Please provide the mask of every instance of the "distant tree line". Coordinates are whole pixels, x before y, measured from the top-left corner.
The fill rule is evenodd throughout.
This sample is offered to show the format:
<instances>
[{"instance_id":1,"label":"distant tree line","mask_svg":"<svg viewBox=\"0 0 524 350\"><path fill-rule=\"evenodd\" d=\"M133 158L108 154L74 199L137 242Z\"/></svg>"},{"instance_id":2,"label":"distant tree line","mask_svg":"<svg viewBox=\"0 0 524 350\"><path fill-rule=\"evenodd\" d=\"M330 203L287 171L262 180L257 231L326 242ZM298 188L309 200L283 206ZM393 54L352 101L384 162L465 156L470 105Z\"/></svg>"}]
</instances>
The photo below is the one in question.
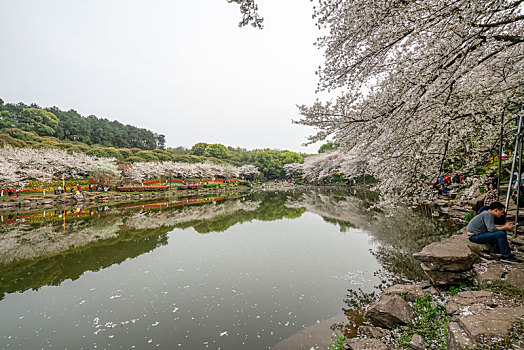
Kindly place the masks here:
<instances>
[{"instance_id":1,"label":"distant tree line","mask_svg":"<svg viewBox=\"0 0 524 350\"><path fill-rule=\"evenodd\" d=\"M210 144L202 142L196 144L189 150L187 150L190 155L198 156L211 157L222 160L237 166L247 164L256 165L266 178L285 178L286 174L284 170L284 165L292 163L302 163L304 157L309 156L306 154L301 154L287 150L258 149L250 150L238 147L227 147L221 144Z\"/></svg>"},{"instance_id":2,"label":"distant tree line","mask_svg":"<svg viewBox=\"0 0 524 350\"><path fill-rule=\"evenodd\" d=\"M0 98L0 129L15 128L34 133L39 136L51 136L63 140L79 142L89 145L97 145L105 147L128 148L136 148L146 150L165 149L165 136L148 130L130 125L125 125L117 121L112 121L92 115L84 117L74 110L62 111L58 107L42 108L35 104L27 105L23 103L11 104L5 104Z\"/></svg>"}]
</instances>

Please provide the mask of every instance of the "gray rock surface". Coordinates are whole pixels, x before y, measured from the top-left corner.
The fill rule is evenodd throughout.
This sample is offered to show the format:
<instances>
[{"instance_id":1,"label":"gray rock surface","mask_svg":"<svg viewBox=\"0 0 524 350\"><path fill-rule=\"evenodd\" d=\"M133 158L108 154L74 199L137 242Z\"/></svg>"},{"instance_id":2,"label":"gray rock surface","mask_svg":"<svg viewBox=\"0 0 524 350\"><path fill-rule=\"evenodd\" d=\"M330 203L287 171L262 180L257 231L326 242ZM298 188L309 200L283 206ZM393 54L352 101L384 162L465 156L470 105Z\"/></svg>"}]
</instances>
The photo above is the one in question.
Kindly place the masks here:
<instances>
[{"instance_id":1,"label":"gray rock surface","mask_svg":"<svg viewBox=\"0 0 524 350\"><path fill-rule=\"evenodd\" d=\"M404 296L407 301L412 302L416 300L417 298L422 297L426 295L421 285L414 284L404 285L400 284L396 284L388 288L384 291L382 295L395 295Z\"/></svg>"},{"instance_id":2,"label":"gray rock surface","mask_svg":"<svg viewBox=\"0 0 524 350\"><path fill-rule=\"evenodd\" d=\"M450 322L448 325L447 349L452 350L460 350L467 349L471 348L474 344L472 340L460 326L457 322Z\"/></svg>"},{"instance_id":3,"label":"gray rock surface","mask_svg":"<svg viewBox=\"0 0 524 350\"><path fill-rule=\"evenodd\" d=\"M446 312L451 315L470 313L478 314L485 310L489 307L493 307L495 305L494 296L493 292L480 290L482 291L467 291L461 292L452 297L449 298L446 304Z\"/></svg>"},{"instance_id":4,"label":"gray rock surface","mask_svg":"<svg viewBox=\"0 0 524 350\"><path fill-rule=\"evenodd\" d=\"M509 307L497 308L486 311L486 313L482 315L459 316L457 319L457 323L465 333L473 342L478 343L482 341L487 342L491 340L499 340L509 335L510 330L517 321L524 317L524 306L517 306L515 307Z\"/></svg>"},{"instance_id":5,"label":"gray rock surface","mask_svg":"<svg viewBox=\"0 0 524 350\"><path fill-rule=\"evenodd\" d=\"M365 312L365 317L369 319L373 325L389 329L398 324L405 324L415 318L416 314L408 303L401 297L397 295L382 295L379 301L371 305L369 309Z\"/></svg>"},{"instance_id":6,"label":"gray rock surface","mask_svg":"<svg viewBox=\"0 0 524 350\"><path fill-rule=\"evenodd\" d=\"M408 345L410 349L415 350L425 350L427 347L427 345L422 337L418 334L414 334L409 344Z\"/></svg>"},{"instance_id":7,"label":"gray rock surface","mask_svg":"<svg viewBox=\"0 0 524 350\"><path fill-rule=\"evenodd\" d=\"M358 333L367 337L372 338L380 338L386 335L387 335L387 331L384 329L379 327L367 326L360 326L358 329Z\"/></svg>"},{"instance_id":8,"label":"gray rock surface","mask_svg":"<svg viewBox=\"0 0 524 350\"><path fill-rule=\"evenodd\" d=\"M471 270L461 271L444 271L434 270L430 267L427 266L423 263L420 264L424 272L430 281L436 285L445 285L458 284L471 276Z\"/></svg>"},{"instance_id":9,"label":"gray rock surface","mask_svg":"<svg viewBox=\"0 0 524 350\"><path fill-rule=\"evenodd\" d=\"M521 263L521 267L519 268L516 266L512 267L508 272L506 276L506 282L511 286L519 288L524 289L524 267Z\"/></svg>"},{"instance_id":10,"label":"gray rock surface","mask_svg":"<svg viewBox=\"0 0 524 350\"><path fill-rule=\"evenodd\" d=\"M475 262L478 258L477 252L481 250L481 246L471 243L468 239L466 234L460 234L445 239L439 242L435 242L423 248L421 252L413 254L413 257L421 263L422 268L432 283L437 285L454 284L469 276L469 272Z\"/></svg>"},{"instance_id":11,"label":"gray rock surface","mask_svg":"<svg viewBox=\"0 0 524 350\"><path fill-rule=\"evenodd\" d=\"M474 265L473 270L473 276L479 286L483 286L491 284L495 282L505 282L511 286L519 288L524 288L524 264L510 264L497 261L486 261Z\"/></svg>"},{"instance_id":12,"label":"gray rock surface","mask_svg":"<svg viewBox=\"0 0 524 350\"><path fill-rule=\"evenodd\" d=\"M345 342L343 346L344 349L357 350L386 350L388 349L386 345L382 342L376 339L362 339L354 338Z\"/></svg>"}]
</instances>

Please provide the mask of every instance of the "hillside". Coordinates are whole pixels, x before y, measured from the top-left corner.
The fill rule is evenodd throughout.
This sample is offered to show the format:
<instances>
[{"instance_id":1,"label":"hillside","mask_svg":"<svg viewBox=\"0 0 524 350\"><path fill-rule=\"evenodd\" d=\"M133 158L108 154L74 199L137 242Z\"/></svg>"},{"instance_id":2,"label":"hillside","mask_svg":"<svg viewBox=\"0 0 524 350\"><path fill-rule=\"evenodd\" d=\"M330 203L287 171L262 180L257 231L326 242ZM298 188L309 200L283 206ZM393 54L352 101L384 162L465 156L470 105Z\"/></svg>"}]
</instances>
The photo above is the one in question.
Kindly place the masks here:
<instances>
[{"instance_id":1,"label":"hillside","mask_svg":"<svg viewBox=\"0 0 524 350\"><path fill-rule=\"evenodd\" d=\"M120 161L134 162L155 161L169 161L189 163L199 163L207 161L219 164L225 164L226 162L216 158L191 155L187 154L183 155L174 153L164 149L145 150L137 148L124 148L104 147L97 145L89 145L76 141L65 141L49 136L40 136L32 132L25 131L15 128L4 128L0 130L0 147L7 145L15 147L31 147L39 149L59 149L71 152L84 153L91 156L114 158Z\"/></svg>"},{"instance_id":2,"label":"hillside","mask_svg":"<svg viewBox=\"0 0 524 350\"><path fill-rule=\"evenodd\" d=\"M130 125L125 125L117 121L112 121L92 115L85 117L73 110L63 111L56 107L42 108L35 104L27 105L23 103L11 104L5 104L0 98L0 129L13 128L31 132L39 136L51 136L63 141L75 141L89 145L97 145L105 147L126 148L137 148L146 150L161 149L165 148L165 136L148 130Z\"/></svg>"}]
</instances>

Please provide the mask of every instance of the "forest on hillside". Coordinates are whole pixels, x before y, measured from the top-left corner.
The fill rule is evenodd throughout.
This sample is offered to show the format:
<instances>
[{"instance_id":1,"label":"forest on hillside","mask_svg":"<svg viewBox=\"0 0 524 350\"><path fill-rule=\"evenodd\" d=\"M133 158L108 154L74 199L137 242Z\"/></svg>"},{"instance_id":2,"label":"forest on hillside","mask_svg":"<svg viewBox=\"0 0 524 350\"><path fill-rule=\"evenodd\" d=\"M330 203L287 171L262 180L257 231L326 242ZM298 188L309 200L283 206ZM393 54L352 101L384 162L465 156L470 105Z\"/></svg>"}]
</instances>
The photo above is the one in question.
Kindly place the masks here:
<instances>
[{"instance_id":1,"label":"forest on hillside","mask_svg":"<svg viewBox=\"0 0 524 350\"><path fill-rule=\"evenodd\" d=\"M52 136L60 140L80 142L89 145L99 145L104 147L127 148L137 148L145 150L164 149L165 145L165 136L148 130L130 125L125 125L117 121L112 121L92 115L85 117L74 110L63 111L57 107L50 107L42 108L35 104L27 105L23 103L5 103L0 98L0 129L15 128L34 133L40 136Z\"/></svg>"}]
</instances>

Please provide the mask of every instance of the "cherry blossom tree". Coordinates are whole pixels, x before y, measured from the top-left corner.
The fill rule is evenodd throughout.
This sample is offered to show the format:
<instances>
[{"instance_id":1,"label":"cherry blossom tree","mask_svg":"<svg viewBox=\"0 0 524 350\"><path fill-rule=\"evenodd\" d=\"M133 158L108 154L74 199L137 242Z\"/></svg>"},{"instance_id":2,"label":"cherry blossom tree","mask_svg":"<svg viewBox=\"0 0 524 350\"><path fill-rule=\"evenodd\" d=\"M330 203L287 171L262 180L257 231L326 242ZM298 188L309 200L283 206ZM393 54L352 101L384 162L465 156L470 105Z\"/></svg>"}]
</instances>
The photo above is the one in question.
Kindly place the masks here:
<instances>
[{"instance_id":1,"label":"cherry blossom tree","mask_svg":"<svg viewBox=\"0 0 524 350\"><path fill-rule=\"evenodd\" d=\"M288 163L283 166L283 168L285 172L287 177L291 177L299 175L302 175L304 171L303 168L303 164L299 163Z\"/></svg>"},{"instance_id":2,"label":"cherry blossom tree","mask_svg":"<svg viewBox=\"0 0 524 350\"><path fill-rule=\"evenodd\" d=\"M255 179L260 177L261 173L258 168L254 165L251 165L247 164L249 165L244 165L238 168L239 177L240 176L241 176L245 178Z\"/></svg>"},{"instance_id":3,"label":"cherry blossom tree","mask_svg":"<svg viewBox=\"0 0 524 350\"><path fill-rule=\"evenodd\" d=\"M239 5L241 13L243 17L239 24L240 28L250 24L256 28L262 29L263 25L262 26L263 19L258 12L258 6L254 0L225 0L230 3L235 3Z\"/></svg>"},{"instance_id":4,"label":"cherry blossom tree","mask_svg":"<svg viewBox=\"0 0 524 350\"><path fill-rule=\"evenodd\" d=\"M523 1L505 0L480 1L460 0L383 1L377 0L322 0L314 15L318 26L329 33L317 40L317 45L325 51L325 64L320 68L318 90L339 95L336 99L324 101L318 100L310 106L299 106L302 117L298 123L315 127L318 131L308 139L311 143L331 137L340 147L341 153L354 155L367 163L369 171L381 179L380 188L386 195L421 200L431 195L430 184L436 179L443 168L460 160L463 172L473 170L496 143L502 118L507 121L524 113L521 106L524 102L524 5ZM328 172L334 167L332 154L311 162L324 161ZM506 136L511 135L514 122L506 125Z\"/></svg>"},{"instance_id":5,"label":"cherry blossom tree","mask_svg":"<svg viewBox=\"0 0 524 350\"><path fill-rule=\"evenodd\" d=\"M78 177L89 175L89 170L95 166L100 159L96 157L92 157L82 153L70 153L66 151L53 149L15 148L8 146L0 148L0 180L4 182L19 182L31 179L35 179L45 181L62 176L63 173L66 177Z\"/></svg>"}]
</instances>

